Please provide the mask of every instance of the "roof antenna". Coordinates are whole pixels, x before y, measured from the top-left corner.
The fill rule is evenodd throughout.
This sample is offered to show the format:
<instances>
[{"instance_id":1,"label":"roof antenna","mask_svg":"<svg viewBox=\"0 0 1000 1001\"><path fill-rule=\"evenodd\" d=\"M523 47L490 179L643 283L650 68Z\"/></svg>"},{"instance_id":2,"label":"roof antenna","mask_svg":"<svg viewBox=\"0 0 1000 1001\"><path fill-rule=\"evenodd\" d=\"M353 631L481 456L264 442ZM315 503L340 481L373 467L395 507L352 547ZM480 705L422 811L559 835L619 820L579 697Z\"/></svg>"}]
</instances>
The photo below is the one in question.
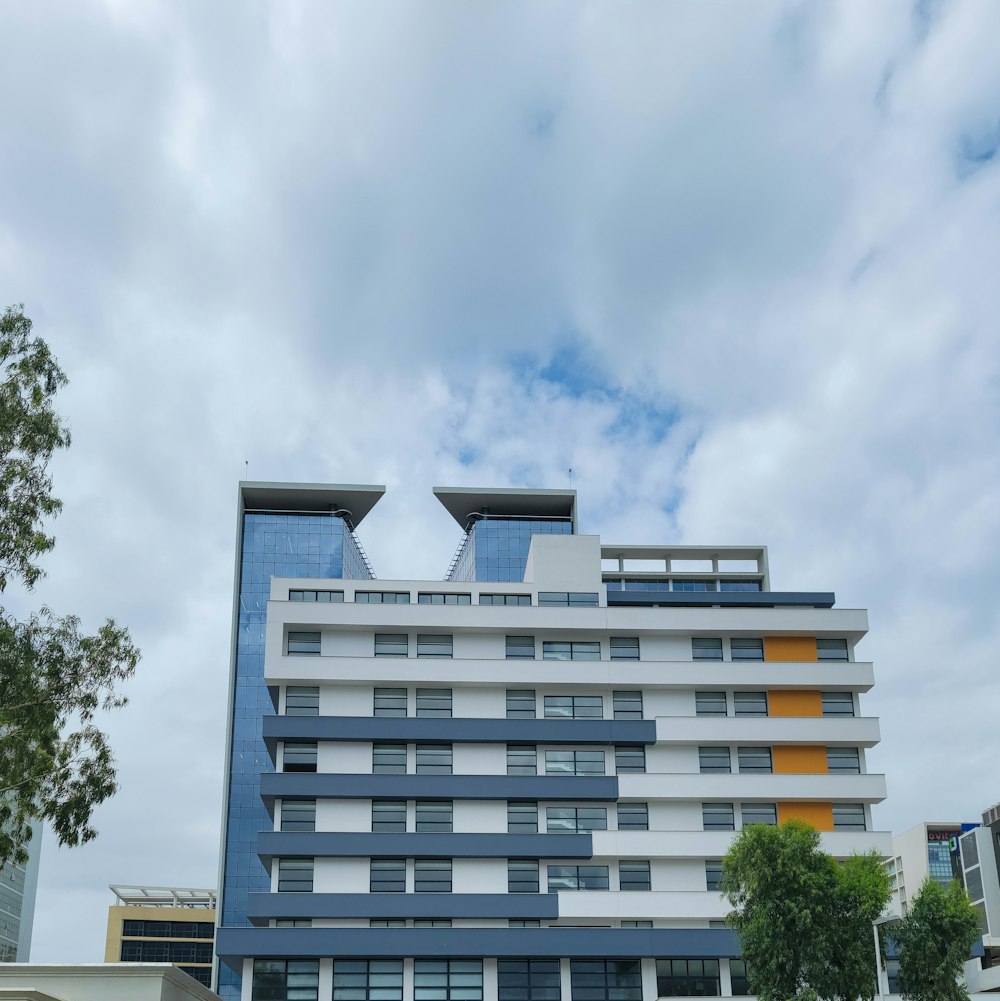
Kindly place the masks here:
<instances>
[{"instance_id":1,"label":"roof antenna","mask_svg":"<svg viewBox=\"0 0 1000 1001\"><path fill-rule=\"evenodd\" d=\"M573 471L571 466L568 470L569 487L572 488Z\"/></svg>"},{"instance_id":2,"label":"roof antenna","mask_svg":"<svg viewBox=\"0 0 1000 1001\"><path fill-rule=\"evenodd\" d=\"M248 474L248 470L249 464L248 460L245 460L245 480L249 480Z\"/></svg>"}]
</instances>

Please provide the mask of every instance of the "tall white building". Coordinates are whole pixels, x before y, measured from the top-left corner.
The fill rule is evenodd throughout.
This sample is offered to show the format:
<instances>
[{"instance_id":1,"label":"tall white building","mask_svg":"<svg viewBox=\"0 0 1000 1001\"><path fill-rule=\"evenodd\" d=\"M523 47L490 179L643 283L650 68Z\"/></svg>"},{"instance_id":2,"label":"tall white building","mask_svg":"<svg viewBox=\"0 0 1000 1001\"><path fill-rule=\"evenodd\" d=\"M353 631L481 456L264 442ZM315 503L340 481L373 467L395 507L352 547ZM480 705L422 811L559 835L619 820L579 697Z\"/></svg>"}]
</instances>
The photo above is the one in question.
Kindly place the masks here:
<instances>
[{"instance_id":1,"label":"tall white building","mask_svg":"<svg viewBox=\"0 0 1000 1001\"><path fill-rule=\"evenodd\" d=\"M577 532L574 491L437 489L436 494L464 532L445 581L406 581L356 575L338 572L295 577L266 574L284 554L325 545L319 519L342 519L354 547L353 529L382 492L374 487L243 484L237 596L252 577L269 589L260 627L246 626L247 600L238 596L234 617L233 733L243 732L244 747L232 749L220 926L216 938L222 996L254 1001L644 1001L667 996L730 996L748 993L737 938L722 922L728 908L715 888L723 855L742 825L802 818L822 831L823 848L839 857L874 848L888 855L891 836L872 831L871 806L885 797L884 777L867 772L865 751L879 740L879 722L863 713L863 695L874 685L872 664L855 659L855 646L868 630L865 610L836 608L831 592L772 592L764 547L617 546ZM267 702L254 702L240 657L258 643ZM266 809L260 822L234 802L250 802L247 784ZM256 725L262 752L250 741Z\"/></svg>"},{"instance_id":2,"label":"tall white building","mask_svg":"<svg viewBox=\"0 0 1000 1001\"><path fill-rule=\"evenodd\" d=\"M32 837L28 847L29 856L26 865L21 865L11 862L0 867L0 962L28 962L30 955L42 836L42 824L36 821L32 826Z\"/></svg>"}]
</instances>

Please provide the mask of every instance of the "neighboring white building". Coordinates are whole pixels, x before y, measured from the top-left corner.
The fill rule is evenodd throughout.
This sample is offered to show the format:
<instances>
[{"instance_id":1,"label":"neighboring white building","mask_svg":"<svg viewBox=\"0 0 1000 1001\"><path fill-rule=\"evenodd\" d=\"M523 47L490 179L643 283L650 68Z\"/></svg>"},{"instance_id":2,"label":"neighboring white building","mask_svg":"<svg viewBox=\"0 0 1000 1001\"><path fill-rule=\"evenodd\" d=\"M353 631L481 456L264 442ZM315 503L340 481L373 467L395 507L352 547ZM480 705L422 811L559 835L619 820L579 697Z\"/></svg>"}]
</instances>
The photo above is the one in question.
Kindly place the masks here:
<instances>
[{"instance_id":1,"label":"neighboring white building","mask_svg":"<svg viewBox=\"0 0 1000 1001\"><path fill-rule=\"evenodd\" d=\"M873 665L854 656L869 626L865 610L835 607L831 592L772 592L764 547L619 546L577 533L574 491L435 490L466 534L444 582L276 576L265 568L321 543L309 519L349 517L351 489L363 500L379 489L246 484L241 488L242 530L239 580L270 580L265 620L257 627L239 617L252 605L241 597L233 636L242 651L263 640L262 673L277 709L235 690L233 710L253 719L275 769L258 765L252 780L267 809L264 824L249 832L247 808L228 812L227 872L239 873L239 851L262 861L268 884L258 892L224 876L216 945L227 979L223 997L343 1001L649 1001L661 996L747 994L736 934L722 925L727 906L715 887L720 861L742 825L801 818L821 829L823 848L840 858L872 849L890 854L890 835L872 831L871 805L885 799L885 777L867 771L866 750L880 740L878 720L864 715L864 695L874 685ZM246 736L236 751L252 762L254 745Z\"/></svg>"},{"instance_id":2,"label":"neighboring white building","mask_svg":"<svg viewBox=\"0 0 1000 1001\"><path fill-rule=\"evenodd\" d=\"M2 964L0 968L0 998L4 1001L220 1001L216 994L170 964Z\"/></svg>"},{"instance_id":3,"label":"neighboring white building","mask_svg":"<svg viewBox=\"0 0 1000 1001\"><path fill-rule=\"evenodd\" d=\"M963 834L959 840L962 882L980 916L984 957L969 961L965 968L966 980L971 990L1000 992L1000 803L983 813L983 824Z\"/></svg>"},{"instance_id":4,"label":"neighboring white building","mask_svg":"<svg viewBox=\"0 0 1000 1001\"><path fill-rule=\"evenodd\" d=\"M963 833L976 825L960 822L923 822L892 838L892 854L886 861L892 893L887 912L906 917L910 902L916 895L925 881L930 878L945 884L960 877L958 858L958 841Z\"/></svg>"}]
</instances>

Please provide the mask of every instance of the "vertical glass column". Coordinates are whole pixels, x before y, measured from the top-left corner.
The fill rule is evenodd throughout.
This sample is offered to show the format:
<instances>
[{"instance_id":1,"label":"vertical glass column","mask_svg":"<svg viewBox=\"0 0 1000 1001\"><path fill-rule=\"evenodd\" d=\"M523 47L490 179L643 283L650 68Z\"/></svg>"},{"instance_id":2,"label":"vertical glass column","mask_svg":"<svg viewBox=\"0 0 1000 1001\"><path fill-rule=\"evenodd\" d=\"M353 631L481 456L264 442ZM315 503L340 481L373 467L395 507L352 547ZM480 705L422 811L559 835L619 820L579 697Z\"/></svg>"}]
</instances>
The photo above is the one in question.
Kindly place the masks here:
<instances>
[{"instance_id":1,"label":"vertical glass column","mask_svg":"<svg viewBox=\"0 0 1000 1001\"><path fill-rule=\"evenodd\" d=\"M541 519L517 517L487 517L475 521L469 529L460 555L448 579L500 582L522 582L532 536L539 534L572 535L574 530L571 520L551 518Z\"/></svg>"},{"instance_id":2,"label":"vertical glass column","mask_svg":"<svg viewBox=\"0 0 1000 1001\"><path fill-rule=\"evenodd\" d=\"M239 608L227 805L224 865L220 904L222 926L247 926L248 893L270 891L270 877L253 850L256 833L273 826L259 794L259 775L274 769L262 739L262 718L275 712L264 682L264 647L267 604L271 577L343 578L347 543L351 575L362 578L371 577L359 556L349 528L340 516L318 513L251 512L244 513L240 545ZM219 994L228 1001L239 1001L242 978L223 963L219 966Z\"/></svg>"}]
</instances>

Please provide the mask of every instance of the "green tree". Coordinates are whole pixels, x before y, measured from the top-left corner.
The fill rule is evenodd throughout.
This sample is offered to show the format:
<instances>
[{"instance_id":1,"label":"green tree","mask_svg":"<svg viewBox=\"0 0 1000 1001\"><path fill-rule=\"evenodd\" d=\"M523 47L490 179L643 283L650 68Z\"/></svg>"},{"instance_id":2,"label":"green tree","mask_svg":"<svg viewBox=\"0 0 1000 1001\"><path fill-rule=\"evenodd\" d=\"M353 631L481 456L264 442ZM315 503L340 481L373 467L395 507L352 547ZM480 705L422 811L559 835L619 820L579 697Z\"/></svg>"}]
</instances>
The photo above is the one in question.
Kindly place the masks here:
<instances>
[{"instance_id":1,"label":"green tree","mask_svg":"<svg viewBox=\"0 0 1000 1001\"><path fill-rule=\"evenodd\" d=\"M752 825L742 830L725 856L720 887L734 909L727 918L739 935L753 990L762 1001L810 1001L815 998L869 1000L876 994L875 966L871 923L890 897L888 883L876 854L855 856L840 864L820 849L820 835L809 824L790 820L779 827Z\"/></svg>"},{"instance_id":2,"label":"green tree","mask_svg":"<svg viewBox=\"0 0 1000 1001\"><path fill-rule=\"evenodd\" d=\"M115 688L133 674L140 656L127 631L109 620L93 635L84 634L75 616L58 617L45 607L26 621L17 621L0 606L0 863L26 861L32 820L46 820L62 845L74 846L97 837L91 822L93 808L117 791L114 759L105 736L95 724L96 713L125 706L127 700ZM70 446L70 433L52 405L56 393L67 381L45 341L31 335L32 325L20 306L7 308L0 319L0 594L15 580L30 590L44 573L37 561L53 548L56 539L45 531L47 521L59 513L62 503L53 495L48 466L55 451Z\"/></svg>"},{"instance_id":3,"label":"green tree","mask_svg":"<svg viewBox=\"0 0 1000 1001\"><path fill-rule=\"evenodd\" d=\"M969 959L971 949L981 933L978 913L971 903L965 890L955 880L944 886L934 880L927 880L913 900L907 915L888 930L900 949L898 983L903 997L917 1001L968 1001L969 996L962 981L963 964Z\"/></svg>"}]
</instances>

